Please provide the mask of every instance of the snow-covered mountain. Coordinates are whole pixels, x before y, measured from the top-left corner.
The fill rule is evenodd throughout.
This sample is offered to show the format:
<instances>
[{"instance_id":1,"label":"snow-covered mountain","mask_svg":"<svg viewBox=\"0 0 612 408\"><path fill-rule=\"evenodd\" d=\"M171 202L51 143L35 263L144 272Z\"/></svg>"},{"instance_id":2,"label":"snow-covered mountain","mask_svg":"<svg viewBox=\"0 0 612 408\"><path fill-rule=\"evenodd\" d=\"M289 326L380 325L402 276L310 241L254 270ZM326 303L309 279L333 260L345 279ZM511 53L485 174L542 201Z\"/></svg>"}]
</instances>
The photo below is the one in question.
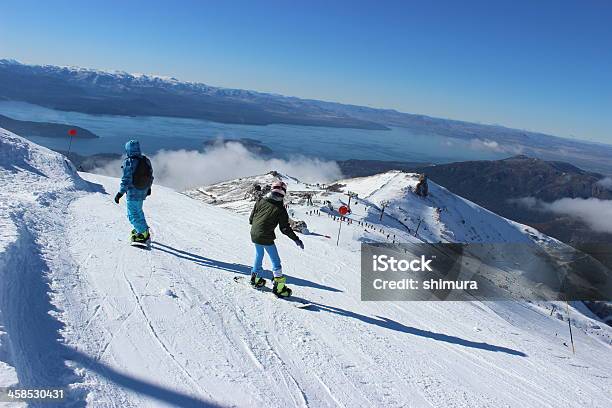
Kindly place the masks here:
<instances>
[{"instance_id":1,"label":"snow-covered mountain","mask_svg":"<svg viewBox=\"0 0 612 408\"><path fill-rule=\"evenodd\" d=\"M322 207L328 214L339 216L337 209L342 205L348 205L349 193L353 193L351 208L352 212L347 218L354 222L349 225L345 245L358 250L360 242L393 242L401 242L522 243L533 243L537 245L550 245L562 248L563 244L542 234L530 227L510 221L452 193L446 189L430 181L430 195L425 199L414 194L419 174L390 171L378 175L337 181L331 185L303 183L293 177L275 172L223 182L186 191L185 194L195 199L243 214L248 214L253 206L254 196L250 193L254 185L269 186L274 179L280 178L288 184L289 213L296 219L305 221L312 231L321 231L327 235L336 234L337 224L325 217L310 214L312 209ZM306 194L311 194L314 206L307 206ZM327 201L333 210L328 211ZM382 218L381 211L384 204L385 208Z\"/></svg>"},{"instance_id":2,"label":"snow-covered mountain","mask_svg":"<svg viewBox=\"0 0 612 408\"><path fill-rule=\"evenodd\" d=\"M417 235L424 240L514 240L554 244L553 240L494 215L432 184L432 198L420 202L405 189L416 181L408 174L391 172L371 178L344 180L330 190L288 178L293 196L290 212L308 222L310 234L303 234L304 252L282 236L277 242L294 294L315 304L313 308L303 310L234 282L232 277L248 275L252 249L246 213L250 204L243 188L208 188L204 191L225 208L208 204L157 185L144 207L153 231L152 251L143 251L126 245L130 228L125 217L125 202L117 205L111 200L118 186L118 179L76 172L62 156L0 129L0 386L68 388L68 400L55 406L127 407L194 406L287 407L365 406L464 407L609 407L612 403L611 329L579 311L580 303L571 308L576 355L568 347L567 322L554 303L494 302L360 302L359 259L353 249L364 236L375 241L392 232L402 239L417 239L402 223L412 229L415 221L403 213L404 205L423 223ZM337 208L347 190L360 194L352 215L375 225L381 200L390 201L379 230L344 227L339 247L324 235L335 236L336 225L325 215L308 216L299 196L307 191ZM265 183L270 174L255 178ZM254 179L232 182L252 184Z\"/></svg>"},{"instance_id":3,"label":"snow-covered mountain","mask_svg":"<svg viewBox=\"0 0 612 408\"><path fill-rule=\"evenodd\" d=\"M68 110L86 113L139 116L162 116L206 119L218 122L263 125L272 123L387 130L385 125L321 107L316 103L298 98L246 90L215 87L200 83L186 82L170 77L72 67L63 67L48 65L25 65L12 60L0 60L0 98L27 102L61 110Z\"/></svg>"},{"instance_id":4,"label":"snow-covered mountain","mask_svg":"<svg viewBox=\"0 0 612 408\"><path fill-rule=\"evenodd\" d=\"M197 91L208 95L241 97L245 98L257 95L263 96L268 94L245 90L215 87L200 83L188 82L179 81L177 78L159 75L106 70L86 68L75 66L33 65L22 64L15 60L9 59L0 60L0 64L6 67L25 70L30 69L46 75L62 77L74 83L88 83L91 85L97 85L110 88L127 89L134 86L153 87L161 87L166 89L179 88L183 90Z\"/></svg>"}]
</instances>

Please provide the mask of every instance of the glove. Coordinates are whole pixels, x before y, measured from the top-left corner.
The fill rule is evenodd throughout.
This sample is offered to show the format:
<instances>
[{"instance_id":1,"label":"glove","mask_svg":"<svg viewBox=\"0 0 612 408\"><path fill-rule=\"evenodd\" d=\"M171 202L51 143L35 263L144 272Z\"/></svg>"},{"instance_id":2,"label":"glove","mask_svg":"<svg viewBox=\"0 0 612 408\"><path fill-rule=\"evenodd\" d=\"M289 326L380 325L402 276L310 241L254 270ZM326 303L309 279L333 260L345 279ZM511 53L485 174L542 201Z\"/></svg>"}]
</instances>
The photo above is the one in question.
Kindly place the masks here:
<instances>
[{"instance_id":1,"label":"glove","mask_svg":"<svg viewBox=\"0 0 612 408\"><path fill-rule=\"evenodd\" d=\"M149 188L147 192L147 196L150 196L151 194L151 188Z\"/></svg>"},{"instance_id":2,"label":"glove","mask_svg":"<svg viewBox=\"0 0 612 408\"><path fill-rule=\"evenodd\" d=\"M294 241L298 247L299 247L303 250L304 249L304 245L302 241L298 239L299 240Z\"/></svg>"},{"instance_id":3,"label":"glove","mask_svg":"<svg viewBox=\"0 0 612 408\"><path fill-rule=\"evenodd\" d=\"M125 193L119 192L118 192L115 197L114 199L115 203L119 204L119 202L121 198L124 194Z\"/></svg>"}]
</instances>

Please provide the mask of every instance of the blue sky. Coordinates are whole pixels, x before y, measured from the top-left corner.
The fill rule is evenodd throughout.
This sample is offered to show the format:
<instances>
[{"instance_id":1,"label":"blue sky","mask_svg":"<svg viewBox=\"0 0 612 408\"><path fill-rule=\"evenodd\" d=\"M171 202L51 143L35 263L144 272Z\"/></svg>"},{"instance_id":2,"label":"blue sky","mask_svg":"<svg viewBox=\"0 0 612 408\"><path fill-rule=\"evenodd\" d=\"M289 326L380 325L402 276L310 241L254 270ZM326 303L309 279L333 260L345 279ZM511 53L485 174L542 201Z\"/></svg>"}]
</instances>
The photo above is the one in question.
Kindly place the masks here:
<instances>
[{"instance_id":1,"label":"blue sky","mask_svg":"<svg viewBox=\"0 0 612 408\"><path fill-rule=\"evenodd\" d=\"M267 91L302 97L352 103L449 118L502 125L612 143L612 1L434 1L317 1L254 1L52 1L2 0L0 7L0 58L14 58L23 62L68 65L166 75L213 85Z\"/></svg>"}]
</instances>

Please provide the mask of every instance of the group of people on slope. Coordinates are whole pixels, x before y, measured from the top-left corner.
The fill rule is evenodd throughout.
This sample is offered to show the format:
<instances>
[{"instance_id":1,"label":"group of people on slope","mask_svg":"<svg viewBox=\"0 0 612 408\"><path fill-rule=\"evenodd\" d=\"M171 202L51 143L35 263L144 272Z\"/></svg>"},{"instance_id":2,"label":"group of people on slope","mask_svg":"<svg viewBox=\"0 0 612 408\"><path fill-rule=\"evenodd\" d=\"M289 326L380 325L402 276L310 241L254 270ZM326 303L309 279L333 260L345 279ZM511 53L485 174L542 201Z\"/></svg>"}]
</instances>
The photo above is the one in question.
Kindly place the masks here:
<instances>
[{"instance_id":1,"label":"group of people on slope","mask_svg":"<svg viewBox=\"0 0 612 408\"><path fill-rule=\"evenodd\" d=\"M251 240L255 248L255 253L250 282L255 287L265 286L266 280L262 277L263 271L263 259L266 252L272 263L273 281L273 293L281 298L291 296L292 291L286 284L286 278L282 270L281 262L275 242L276 236L274 231L278 225L281 232L294 241L297 246L304 250L303 243L290 227L288 214L284 202L287 191L287 185L280 180L273 182L268 192L257 200L249 217ZM123 173L119 190L114 199L118 205L123 196L127 195L127 216L133 227L131 241L135 243L150 243L151 237L148 225L143 210L144 200L150 195L153 178L152 166L148 158L142 154L138 140L129 140L125 146L126 157L122 165Z\"/></svg>"}]
</instances>

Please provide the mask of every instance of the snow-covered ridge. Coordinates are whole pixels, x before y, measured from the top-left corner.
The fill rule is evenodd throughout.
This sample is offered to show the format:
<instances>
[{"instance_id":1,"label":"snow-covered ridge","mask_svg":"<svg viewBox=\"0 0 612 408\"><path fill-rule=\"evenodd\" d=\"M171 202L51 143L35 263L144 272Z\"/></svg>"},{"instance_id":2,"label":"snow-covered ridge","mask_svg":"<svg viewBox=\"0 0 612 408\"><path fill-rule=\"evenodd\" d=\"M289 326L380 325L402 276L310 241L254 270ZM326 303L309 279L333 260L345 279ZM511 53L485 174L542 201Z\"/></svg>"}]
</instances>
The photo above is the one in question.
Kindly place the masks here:
<instances>
[{"instance_id":1,"label":"snow-covered ridge","mask_svg":"<svg viewBox=\"0 0 612 408\"><path fill-rule=\"evenodd\" d=\"M75 81L89 82L93 84L115 86L164 86L200 92L206 94L218 96L237 97L261 97L265 98L270 97L299 101L301 99L273 93L268 93L239 89L212 86L199 82L185 81L169 76L153 74L137 73L130 73L123 71L101 69L85 68L77 66L35 65L23 64L15 60L0 59L0 65L10 65L28 67L44 72L68 75Z\"/></svg>"},{"instance_id":2,"label":"snow-covered ridge","mask_svg":"<svg viewBox=\"0 0 612 408\"><path fill-rule=\"evenodd\" d=\"M76 379L69 379L74 375L60 361L52 357L41 360L32 358L32 354L51 355L62 350L62 346L57 341L58 332L54 332L52 327L62 327L49 313L53 313L55 302L64 294L49 292L47 280L53 277L49 254L57 260L64 258L61 254L65 237L58 230L67 205L73 198L97 190L93 186L81 179L72 165L64 156L33 143L4 129L0 129L0 387L13 385L30 386L45 384L63 387L72 384L71 396L82 395Z\"/></svg>"},{"instance_id":3,"label":"snow-covered ridge","mask_svg":"<svg viewBox=\"0 0 612 408\"><path fill-rule=\"evenodd\" d=\"M20 184L8 182L17 174L30 178L32 183L46 181L51 189L83 187L83 182L70 162L64 156L44 147L36 145L31 142L4 129L0 128L0 167L5 170L0 176L0 180L9 190L0 191L1 195L21 193L29 193L36 194L41 192L33 191Z\"/></svg>"},{"instance_id":4,"label":"snow-covered ridge","mask_svg":"<svg viewBox=\"0 0 612 408\"><path fill-rule=\"evenodd\" d=\"M107 69L87 68L76 66L61 66L46 64L41 65L22 63L14 59L0 59L0 66L3 65L28 68L45 73L68 75L72 80L99 85L118 87L140 86L165 87L196 92L213 96L237 98L246 101L252 100L261 102L278 100L292 107L319 110L321 114L336 116L346 116L398 126L404 126L408 123L414 121L432 124L440 122L453 129L458 134L463 126L500 130L549 137L549 135L514 129L498 125L483 125L457 120L437 118L421 114L415 114L400 112L395 109L381 108L290 96L280 94L272 92L261 92L242 89L213 86L199 82L180 80L171 76L146 73L130 73L123 71Z\"/></svg>"},{"instance_id":5,"label":"snow-covered ridge","mask_svg":"<svg viewBox=\"0 0 612 408\"><path fill-rule=\"evenodd\" d=\"M148 87L166 87L183 91L190 91L212 96L235 98L245 101L273 102L281 100L289 106L320 110L322 114L333 116L344 116L352 112L370 113L401 114L393 109L382 109L369 107L288 96L272 92L262 92L242 89L214 86L199 82L180 80L172 76L144 73L130 73L123 71L104 69L87 68L76 66L59 66L47 64L42 65L22 63L13 59L0 59L0 65L9 65L37 70L43 73L68 75L72 80L87 83L112 87L127 87L131 86ZM426 118L426 116L414 115L415 117Z\"/></svg>"},{"instance_id":6,"label":"snow-covered ridge","mask_svg":"<svg viewBox=\"0 0 612 408\"><path fill-rule=\"evenodd\" d=\"M303 234L304 252L282 236L277 240L288 281L296 296L312 301L314 308L304 311L233 281L235 276L248 276L252 253L247 216L207 204L156 185L144 208L153 231L153 250L145 251L127 246L130 227L125 217L125 204L116 205L112 199L120 181L92 174L76 174L59 155L0 130L0 216L0 333L0 377L0 386L14 384L29 388L56 386L70 391L65 406L118 407L204 406L273 407L299 406L304 407L401 407L609 407L612 403L608 390L612 387L611 329L571 309L577 355L568 348L567 322L562 309L550 310L550 305L512 302L360 302L359 257L350 249L350 241L363 235L347 235L339 247L323 236ZM374 187L360 180L345 181L366 200L392 197L404 174L386 174ZM297 180L288 179L293 192L301 191ZM360 213L367 217L366 203L358 203ZM326 196L340 202L341 192ZM322 186L304 186L311 192ZM298 213L298 202L289 208Z\"/></svg>"},{"instance_id":7,"label":"snow-covered ridge","mask_svg":"<svg viewBox=\"0 0 612 408\"><path fill-rule=\"evenodd\" d=\"M348 203L348 193L354 193L351 203L352 214L347 217L354 221L365 222L375 228L350 227L353 234L347 244L353 247L361 241L390 242L416 242L507 243L544 243L551 245L564 246L560 242L544 235L532 228L506 219L454 194L433 182L429 182L430 195L425 198L417 196L414 191L420 175L396 171L391 171L377 175L351 179L340 180L330 185L304 183L290 176L274 172L262 175L240 178L197 188L184 193L190 197L243 214L249 213L252 208L254 197L251 191L254 185L266 186L279 177L288 184L288 201L291 214L297 219L304 220L316 230L323 230L326 235L331 235L334 227L329 228L329 220L307 214L313 209L322 208L327 212L328 202L332 209L330 213L337 216L337 208ZM312 195L314 206L307 206L306 194ZM380 212L385 205L384 216Z\"/></svg>"}]
</instances>

